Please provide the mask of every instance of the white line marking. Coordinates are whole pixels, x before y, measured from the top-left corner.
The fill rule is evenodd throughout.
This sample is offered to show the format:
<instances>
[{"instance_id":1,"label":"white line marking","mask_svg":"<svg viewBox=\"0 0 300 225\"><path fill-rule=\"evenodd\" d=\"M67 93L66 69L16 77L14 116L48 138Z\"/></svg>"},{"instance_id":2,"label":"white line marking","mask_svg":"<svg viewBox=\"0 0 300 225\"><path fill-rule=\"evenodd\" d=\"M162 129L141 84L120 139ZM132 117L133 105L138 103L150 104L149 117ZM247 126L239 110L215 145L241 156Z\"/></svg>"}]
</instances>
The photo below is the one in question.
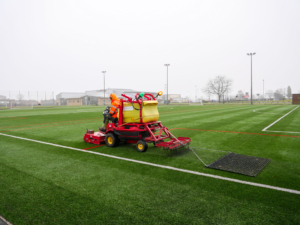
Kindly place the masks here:
<instances>
[{"instance_id":1,"label":"white line marking","mask_svg":"<svg viewBox=\"0 0 300 225\"><path fill-rule=\"evenodd\" d=\"M48 145L79 151L107 157L126 161L142 164L161 168L177 171L196 175L202 176L229 181L237 183L245 184L247 185L261 187L275 190L296 194L300 194L300 191L291 189L284 188L268 185L257 183L251 182L235 179L225 177L209 174L183 169L178 168L174 167L157 164L142 161L131 159L115 156L101 153L97 152L89 151L71 147L56 144L30 139L15 136L6 134L0 133L0 135L30 141Z\"/></svg>"},{"instance_id":2,"label":"white line marking","mask_svg":"<svg viewBox=\"0 0 300 225\"><path fill-rule=\"evenodd\" d=\"M299 106L295 108L283 116L281 117L277 120L268 126L263 129L262 131L266 131L268 128L272 126L286 116L299 107Z\"/></svg>"},{"instance_id":3,"label":"white line marking","mask_svg":"<svg viewBox=\"0 0 300 225\"><path fill-rule=\"evenodd\" d=\"M267 130L267 132L274 132L287 133L300 133L300 132L286 131L275 131Z\"/></svg>"},{"instance_id":4,"label":"white line marking","mask_svg":"<svg viewBox=\"0 0 300 225\"><path fill-rule=\"evenodd\" d=\"M0 222L1 220L5 223L4 224L9 225L13 225L3 217L0 215ZM4 223L0 223L2 224Z\"/></svg>"}]
</instances>

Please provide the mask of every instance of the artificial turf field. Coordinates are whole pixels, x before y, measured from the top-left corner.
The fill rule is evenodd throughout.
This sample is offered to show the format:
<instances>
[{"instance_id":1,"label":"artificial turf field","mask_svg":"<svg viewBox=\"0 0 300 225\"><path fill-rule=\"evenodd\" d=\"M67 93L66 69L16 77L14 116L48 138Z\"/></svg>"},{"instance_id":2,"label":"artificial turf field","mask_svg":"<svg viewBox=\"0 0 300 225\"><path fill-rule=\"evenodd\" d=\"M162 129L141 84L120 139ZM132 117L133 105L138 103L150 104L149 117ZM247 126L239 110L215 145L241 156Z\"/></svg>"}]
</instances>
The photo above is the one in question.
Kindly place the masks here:
<instances>
[{"instance_id":1,"label":"artificial turf field","mask_svg":"<svg viewBox=\"0 0 300 225\"><path fill-rule=\"evenodd\" d=\"M235 153L272 159L270 163L255 177L251 177L207 168L190 152L172 155L150 144L147 152L143 153L136 152L135 145L123 144L116 148L109 148L104 145L94 148L82 140L87 128L97 130L102 123L103 106L83 107L67 107L43 109L5 110L0 111L0 134L10 135L14 137L0 135L0 215L14 224L300 224L300 108L295 105L213 105L205 106L159 106L160 120L176 136L191 137L191 146L202 148L195 150L205 163L209 163L221 157L223 153L204 149L228 151ZM92 154L91 151L160 165L261 184L292 190L294 193L193 174ZM45 143L55 144L80 149L88 149L85 151L78 151ZM261 131L276 121L278 121L265 131ZM29 140L14 138L21 137Z\"/></svg>"}]
</instances>

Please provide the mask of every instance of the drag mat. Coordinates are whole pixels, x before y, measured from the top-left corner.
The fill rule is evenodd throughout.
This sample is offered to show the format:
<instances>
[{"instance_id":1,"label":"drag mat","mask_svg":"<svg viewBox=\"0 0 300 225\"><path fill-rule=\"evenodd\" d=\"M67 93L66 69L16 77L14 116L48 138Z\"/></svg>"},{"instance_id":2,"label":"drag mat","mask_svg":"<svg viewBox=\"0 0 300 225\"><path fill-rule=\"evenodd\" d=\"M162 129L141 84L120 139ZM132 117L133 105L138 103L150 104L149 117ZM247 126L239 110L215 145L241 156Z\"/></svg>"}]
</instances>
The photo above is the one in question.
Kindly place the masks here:
<instances>
[{"instance_id":1,"label":"drag mat","mask_svg":"<svg viewBox=\"0 0 300 225\"><path fill-rule=\"evenodd\" d=\"M257 157L249 156L238 154L232 153L228 153L228 154L206 166L208 168L226 171L254 177L270 162L270 159Z\"/></svg>"}]
</instances>

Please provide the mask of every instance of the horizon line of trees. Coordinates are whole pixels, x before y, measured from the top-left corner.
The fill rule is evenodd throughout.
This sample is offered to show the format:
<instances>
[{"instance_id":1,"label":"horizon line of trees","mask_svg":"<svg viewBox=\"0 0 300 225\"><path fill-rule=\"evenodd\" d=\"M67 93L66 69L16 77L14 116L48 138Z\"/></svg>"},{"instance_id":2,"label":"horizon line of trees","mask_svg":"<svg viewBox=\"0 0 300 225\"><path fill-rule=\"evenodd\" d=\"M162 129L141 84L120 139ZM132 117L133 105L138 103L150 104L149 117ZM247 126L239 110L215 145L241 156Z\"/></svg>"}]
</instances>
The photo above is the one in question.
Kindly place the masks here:
<instances>
[{"instance_id":1,"label":"horizon line of trees","mask_svg":"<svg viewBox=\"0 0 300 225\"><path fill-rule=\"evenodd\" d=\"M286 99L290 100L292 97L292 90L290 86L288 86L287 89L285 88L276 89L276 91L271 90L267 90L265 93L261 93L253 94L252 98L255 99L259 99L264 100L262 99L279 100L286 100ZM244 92L241 90L239 90L236 96L238 100L242 100L247 93L245 95Z\"/></svg>"},{"instance_id":2,"label":"horizon line of trees","mask_svg":"<svg viewBox=\"0 0 300 225\"><path fill-rule=\"evenodd\" d=\"M245 93L241 90L239 90L237 94L233 97L233 95L229 96L229 94L232 89L232 85L233 81L225 76L219 75L214 78L209 80L205 87L203 88L203 92L208 96L209 100L212 95L216 95L218 98L219 102L223 101L223 102L230 97L230 99L236 100L240 100L249 99L251 98L250 94L247 92ZM261 94L261 93L254 94L252 93L252 99L265 100L269 99L270 100L283 100L288 99L289 101L292 97L292 90L290 86L286 87L288 88L284 88L276 89L276 91L271 90L267 90L266 92Z\"/></svg>"}]
</instances>

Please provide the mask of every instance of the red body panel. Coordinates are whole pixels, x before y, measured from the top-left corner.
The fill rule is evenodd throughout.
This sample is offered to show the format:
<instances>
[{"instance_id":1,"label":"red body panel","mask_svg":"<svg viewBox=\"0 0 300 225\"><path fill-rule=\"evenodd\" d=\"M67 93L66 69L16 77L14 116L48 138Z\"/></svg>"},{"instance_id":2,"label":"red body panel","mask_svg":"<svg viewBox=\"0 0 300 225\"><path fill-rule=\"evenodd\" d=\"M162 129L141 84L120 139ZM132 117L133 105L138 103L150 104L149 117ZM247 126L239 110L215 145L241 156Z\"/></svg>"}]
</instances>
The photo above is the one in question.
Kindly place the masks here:
<instances>
[{"instance_id":1,"label":"red body panel","mask_svg":"<svg viewBox=\"0 0 300 225\"><path fill-rule=\"evenodd\" d=\"M105 143L105 137L106 135L104 133L100 132L91 132L88 130L86 134L84 136L84 140L86 143L90 143L99 145L101 143Z\"/></svg>"}]
</instances>

